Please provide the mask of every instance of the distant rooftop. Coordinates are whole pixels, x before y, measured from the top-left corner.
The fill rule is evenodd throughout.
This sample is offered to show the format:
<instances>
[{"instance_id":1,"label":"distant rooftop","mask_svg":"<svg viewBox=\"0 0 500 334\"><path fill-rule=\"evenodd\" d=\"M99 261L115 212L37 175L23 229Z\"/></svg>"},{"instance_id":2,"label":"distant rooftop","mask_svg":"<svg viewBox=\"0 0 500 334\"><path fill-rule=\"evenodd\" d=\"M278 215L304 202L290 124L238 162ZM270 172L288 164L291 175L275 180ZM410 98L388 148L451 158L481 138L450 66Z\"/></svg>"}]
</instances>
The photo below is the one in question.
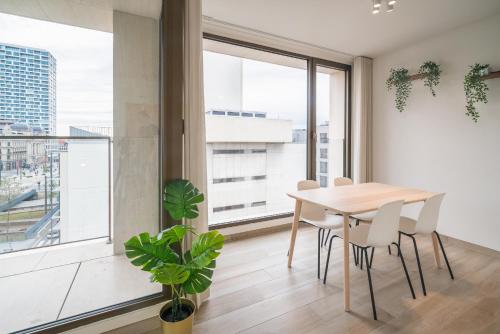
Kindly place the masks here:
<instances>
[{"instance_id":1,"label":"distant rooftop","mask_svg":"<svg viewBox=\"0 0 500 334\"><path fill-rule=\"evenodd\" d=\"M266 112L250 111L241 111L222 109L213 109L206 112L206 114L210 115L223 116L240 117L261 118L266 118L267 116Z\"/></svg>"}]
</instances>

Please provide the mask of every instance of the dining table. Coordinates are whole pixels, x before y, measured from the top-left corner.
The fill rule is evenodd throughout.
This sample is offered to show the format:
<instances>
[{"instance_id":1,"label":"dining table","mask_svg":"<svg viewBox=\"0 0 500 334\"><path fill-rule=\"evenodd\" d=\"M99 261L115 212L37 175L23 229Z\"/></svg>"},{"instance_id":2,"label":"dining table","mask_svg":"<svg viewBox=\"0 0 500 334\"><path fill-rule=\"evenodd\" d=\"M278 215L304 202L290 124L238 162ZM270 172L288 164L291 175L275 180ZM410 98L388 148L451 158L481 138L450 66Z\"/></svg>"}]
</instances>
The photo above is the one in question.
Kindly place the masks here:
<instances>
[{"instance_id":1,"label":"dining table","mask_svg":"<svg viewBox=\"0 0 500 334\"><path fill-rule=\"evenodd\" d=\"M288 267L292 266L294 250L303 202L314 204L334 212L343 216L343 251L344 263L343 267L344 281L344 307L345 311L350 311L350 296L349 275L350 271L349 258L349 232L350 216L367 212L375 211L384 204L392 201L403 200L405 204L422 202L436 194L432 192L411 188L371 182L343 186L319 188L289 192L287 195L295 200L295 207L291 232L288 260ZM438 244L435 236L433 233L433 241L434 253L437 267L441 266L438 250Z\"/></svg>"}]
</instances>

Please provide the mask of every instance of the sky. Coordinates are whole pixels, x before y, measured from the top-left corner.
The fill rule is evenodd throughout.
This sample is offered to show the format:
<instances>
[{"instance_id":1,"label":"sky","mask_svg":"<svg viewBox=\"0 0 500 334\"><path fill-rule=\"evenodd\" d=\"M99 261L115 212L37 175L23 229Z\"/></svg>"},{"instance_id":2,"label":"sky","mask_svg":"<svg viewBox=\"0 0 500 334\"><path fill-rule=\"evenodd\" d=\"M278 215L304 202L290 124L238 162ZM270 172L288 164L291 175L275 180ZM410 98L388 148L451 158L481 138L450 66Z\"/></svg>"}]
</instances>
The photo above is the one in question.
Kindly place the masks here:
<instances>
[{"instance_id":1,"label":"sky","mask_svg":"<svg viewBox=\"0 0 500 334\"><path fill-rule=\"evenodd\" d=\"M69 135L69 126L112 126L113 96L113 35L109 33L27 18L0 13L0 43L4 43L44 49L50 52L55 58L57 63L56 98L57 135Z\"/></svg>"},{"instance_id":2,"label":"sky","mask_svg":"<svg viewBox=\"0 0 500 334\"><path fill-rule=\"evenodd\" d=\"M205 106L207 110L219 108L226 109L267 112L267 118L272 118L292 120L295 129L305 129L307 122L307 70L227 55L205 51L204 56L205 96ZM318 124L322 123L327 120L329 113L330 93L329 78L327 74L317 73L317 120Z\"/></svg>"}]
</instances>

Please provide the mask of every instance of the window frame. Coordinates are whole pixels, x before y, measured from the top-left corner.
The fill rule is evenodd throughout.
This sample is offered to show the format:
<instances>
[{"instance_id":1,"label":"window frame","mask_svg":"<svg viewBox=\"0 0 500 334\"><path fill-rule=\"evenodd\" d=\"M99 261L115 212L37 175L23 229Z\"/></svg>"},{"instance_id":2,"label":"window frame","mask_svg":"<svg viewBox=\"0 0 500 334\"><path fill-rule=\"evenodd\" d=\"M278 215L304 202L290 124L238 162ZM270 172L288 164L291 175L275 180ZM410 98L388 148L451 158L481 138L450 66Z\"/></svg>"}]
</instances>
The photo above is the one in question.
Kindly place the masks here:
<instances>
[{"instance_id":1,"label":"window frame","mask_svg":"<svg viewBox=\"0 0 500 334\"><path fill-rule=\"evenodd\" d=\"M345 88L344 143L343 151L344 167L344 177L351 177L351 91L352 65L340 63L315 57L254 43L210 33L204 32L203 39L205 39L227 44L248 48L256 50L304 60L307 62L307 104L306 169L306 175L307 179L317 180L316 169L316 143L317 137L316 130L316 70L317 66L327 67L339 70L344 71L345 75ZM291 211L286 213L265 215L256 218L236 220L228 222L209 224L209 230L256 223L280 218L284 218L293 216L293 212Z\"/></svg>"}]
</instances>

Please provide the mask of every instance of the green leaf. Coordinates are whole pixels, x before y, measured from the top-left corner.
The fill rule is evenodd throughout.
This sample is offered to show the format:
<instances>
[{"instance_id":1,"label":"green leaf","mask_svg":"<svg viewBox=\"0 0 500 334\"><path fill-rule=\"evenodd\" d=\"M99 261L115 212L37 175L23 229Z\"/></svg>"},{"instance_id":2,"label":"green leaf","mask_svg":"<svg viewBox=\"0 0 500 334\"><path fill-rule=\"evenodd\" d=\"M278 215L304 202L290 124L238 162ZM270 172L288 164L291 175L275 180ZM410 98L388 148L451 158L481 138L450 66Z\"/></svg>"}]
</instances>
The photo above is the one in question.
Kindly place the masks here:
<instances>
[{"instance_id":1,"label":"green leaf","mask_svg":"<svg viewBox=\"0 0 500 334\"><path fill-rule=\"evenodd\" d=\"M204 201L204 195L190 182L187 180L179 179L167 183L164 189L163 196L163 206L174 220L180 220L184 218L191 219L197 218L199 214L198 208L196 204L200 203Z\"/></svg>"},{"instance_id":2,"label":"green leaf","mask_svg":"<svg viewBox=\"0 0 500 334\"><path fill-rule=\"evenodd\" d=\"M172 263L168 263L156 268L152 270L152 276L154 281L162 284L169 285L177 285L182 284L190 277L190 272L182 265Z\"/></svg>"},{"instance_id":3,"label":"green leaf","mask_svg":"<svg viewBox=\"0 0 500 334\"><path fill-rule=\"evenodd\" d=\"M412 84L409 79L408 70L404 68L395 69L391 68L389 77L386 82L387 89L390 90L395 86L395 98L396 108L399 112L403 112L406 106L406 102L411 92Z\"/></svg>"},{"instance_id":4,"label":"green leaf","mask_svg":"<svg viewBox=\"0 0 500 334\"><path fill-rule=\"evenodd\" d=\"M186 252L185 257L187 267L196 268L202 268L208 265L216 258L220 255L219 250L223 247L224 243L224 236L217 231L209 231L211 232L204 233L200 235L194 240L190 251Z\"/></svg>"},{"instance_id":5,"label":"green leaf","mask_svg":"<svg viewBox=\"0 0 500 334\"><path fill-rule=\"evenodd\" d=\"M206 267L199 269L190 269L190 274L188 278L182 285L184 291L189 294L194 294L201 293L208 289L212 282L212 278L214 270L216 265L216 260L211 261Z\"/></svg>"},{"instance_id":6,"label":"green leaf","mask_svg":"<svg viewBox=\"0 0 500 334\"><path fill-rule=\"evenodd\" d=\"M173 250L169 248L167 244L156 244L156 237L150 237L148 232L139 234L139 236L134 236L125 243L126 256L130 259L133 265L142 267L142 270L146 271L150 271L161 264L170 263L179 263L179 257Z\"/></svg>"},{"instance_id":7,"label":"green leaf","mask_svg":"<svg viewBox=\"0 0 500 334\"><path fill-rule=\"evenodd\" d=\"M163 244L170 245L174 243L180 243L188 232L194 233L194 228L189 225L176 225L163 231L158 234L157 239L158 239L157 244Z\"/></svg>"}]
</instances>

